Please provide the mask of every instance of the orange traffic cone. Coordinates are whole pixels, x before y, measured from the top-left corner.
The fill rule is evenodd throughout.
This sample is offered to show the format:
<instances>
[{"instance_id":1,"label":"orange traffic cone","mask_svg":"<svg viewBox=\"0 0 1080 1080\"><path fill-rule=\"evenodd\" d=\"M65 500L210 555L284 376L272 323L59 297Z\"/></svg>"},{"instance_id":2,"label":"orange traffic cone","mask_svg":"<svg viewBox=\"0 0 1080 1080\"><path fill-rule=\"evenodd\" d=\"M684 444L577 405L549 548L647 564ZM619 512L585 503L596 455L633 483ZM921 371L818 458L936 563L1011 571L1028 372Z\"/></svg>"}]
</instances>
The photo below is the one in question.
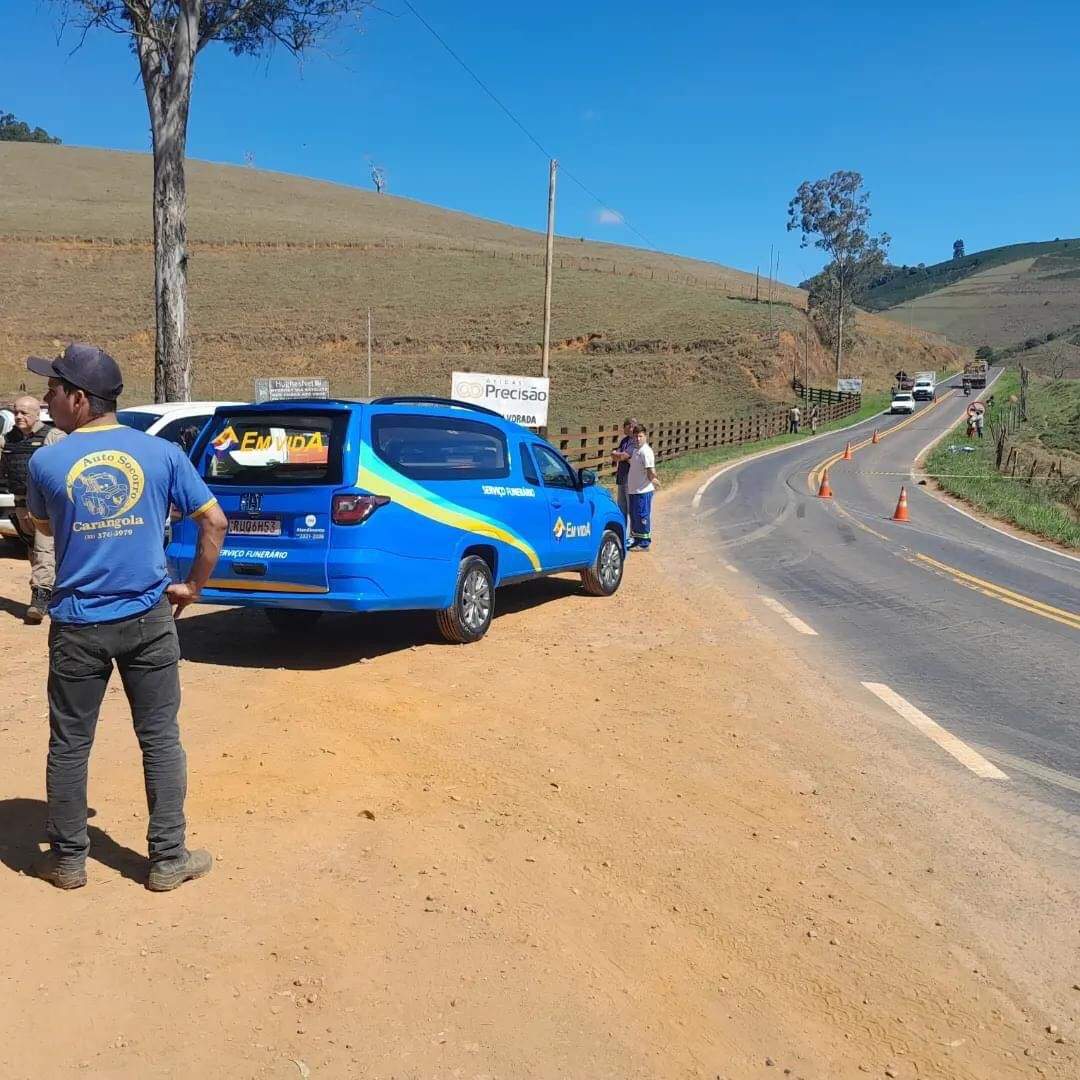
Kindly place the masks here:
<instances>
[{"instance_id":1,"label":"orange traffic cone","mask_svg":"<svg viewBox=\"0 0 1080 1080\"><path fill-rule=\"evenodd\" d=\"M873 435L871 440L872 444L877 445L879 442L879 434L877 429L874 429Z\"/></svg>"},{"instance_id":2,"label":"orange traffic cone","mask_svg":"<svg viewBox=\"0 0 1080 1080\"><path fill-rule=\"evenodd\" d=\"M842 460L852 460L852 451L850 441L846 443L845 449Z\"/></svg>"},{"instance_id":3,"label":"orange traffic cone","mask_svg":"<svg viewBox=\"0 0 1080 1080\"><path fill-rule=\"evenodd\" d=\"M829 485L827 468L822 473L822 477L818 495L819 498L831 498L833 497L831 489Z\"/></svg>"},{"instance_id":4,"label":"orange traffic cone","mask_svg":"<svg viewBox=\"0 0 1080 1080\"><path fill-rule=\"evenodd\" d=\"M898 503L893 516L892 520L899 522L909 522L908 505L906 491L906 487L902 486L900 491Z\"/></svg>"}]
</instances>

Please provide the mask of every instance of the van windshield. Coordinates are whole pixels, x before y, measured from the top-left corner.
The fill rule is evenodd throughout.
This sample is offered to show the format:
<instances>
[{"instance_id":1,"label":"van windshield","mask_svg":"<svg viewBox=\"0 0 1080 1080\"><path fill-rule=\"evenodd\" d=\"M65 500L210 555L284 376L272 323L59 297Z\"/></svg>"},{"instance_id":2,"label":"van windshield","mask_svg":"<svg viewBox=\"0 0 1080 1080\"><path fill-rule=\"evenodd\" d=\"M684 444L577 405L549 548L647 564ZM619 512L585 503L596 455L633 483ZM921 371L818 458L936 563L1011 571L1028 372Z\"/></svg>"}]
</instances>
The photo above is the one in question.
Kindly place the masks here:
<instances>
[{"instance_id":1,"label":"van windshield","mask_svg":"<svg viewBox=\"0 0 1080 1080\"><path fill-rule=\"evenodd\" d=\"M208 439L201 453L202 474L210 484L242 484L248 486L298 484L340 483L346 415L263 414L238 414L218 416L211 421Z\"/></svg>"}]
</instances>

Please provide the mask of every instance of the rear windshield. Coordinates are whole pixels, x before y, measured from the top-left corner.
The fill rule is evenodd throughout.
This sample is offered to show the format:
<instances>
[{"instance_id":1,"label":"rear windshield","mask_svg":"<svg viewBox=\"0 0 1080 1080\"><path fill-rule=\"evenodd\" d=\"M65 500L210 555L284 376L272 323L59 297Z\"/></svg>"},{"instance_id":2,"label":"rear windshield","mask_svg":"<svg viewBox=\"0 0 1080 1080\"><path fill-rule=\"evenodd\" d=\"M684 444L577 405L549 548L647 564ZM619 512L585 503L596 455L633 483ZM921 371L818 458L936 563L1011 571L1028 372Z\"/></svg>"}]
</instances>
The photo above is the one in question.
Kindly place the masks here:
<instances>
[{"instance_id":1,"label":"rear windshield","mask_svg":"<svg viewBox=\"0 0 1080 1080\"><path fill-rule=\"evenodd\" d=\"M347 419L346 415L236 414L215 417L209 426L208 435L200 453L202 473L209 483L223 485L232 484L250 486L268 485L340 483L342 471L342 450Z\"/></svg>"},{"instance_id":2,"label":"rear windshield","mask_svg":"<svg viewBox=\"0 0 1080 1080\"><path fill-rule=\"evenodd\" d=\"M161 417L155 413L132 410L122 410L117 413L117 421L121 424L144 432Z\"/></svg>"},{"instance_id":3,"label":"rear windshield","mask_svg":"<svg viewBox=\"0 0 1080 1080\"><path fill-rule=\"evenodd\" d=\"M484 422L466 419L398 414L383 414L372 417L372 442L376 454L399 472L418 480L444 479L453 480L491 479L505 477L510 473L505 435L497 428Z\"/></svg>"}]
</instances>

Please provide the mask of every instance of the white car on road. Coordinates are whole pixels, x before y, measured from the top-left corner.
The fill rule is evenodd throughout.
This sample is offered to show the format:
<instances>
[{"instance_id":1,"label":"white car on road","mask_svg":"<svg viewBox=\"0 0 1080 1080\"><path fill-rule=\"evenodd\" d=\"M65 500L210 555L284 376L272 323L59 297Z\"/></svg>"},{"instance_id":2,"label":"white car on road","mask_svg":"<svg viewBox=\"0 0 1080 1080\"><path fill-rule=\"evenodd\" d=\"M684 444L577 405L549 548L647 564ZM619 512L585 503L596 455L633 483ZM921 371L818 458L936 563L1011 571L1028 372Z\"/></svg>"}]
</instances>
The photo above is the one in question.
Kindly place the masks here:
<instances>
[{"instance_id":1,"label":"white car on road","mask_svg":"<svg viewBox=\"0 0 1080 1080\"><path fill-rule=\"evenodd\" d=\"M914 396L911 392L895 392L892 397L891 406L889 411L893 414L907 413L911 414L915 412L916 408L916 404Z\"/></svg>"}]
</instances>

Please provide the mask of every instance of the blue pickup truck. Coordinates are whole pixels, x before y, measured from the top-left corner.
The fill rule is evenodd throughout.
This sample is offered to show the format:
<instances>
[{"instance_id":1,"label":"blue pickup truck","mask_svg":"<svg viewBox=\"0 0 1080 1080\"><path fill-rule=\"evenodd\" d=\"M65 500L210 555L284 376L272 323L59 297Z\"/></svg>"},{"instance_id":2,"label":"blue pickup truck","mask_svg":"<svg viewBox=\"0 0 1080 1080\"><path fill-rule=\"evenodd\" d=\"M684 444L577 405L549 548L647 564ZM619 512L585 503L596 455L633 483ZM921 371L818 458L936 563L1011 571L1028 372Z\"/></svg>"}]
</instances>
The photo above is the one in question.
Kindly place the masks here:
<instances>
[{"instance_id":1,"label":"blue pickup truck","mask_svg":"<svg viewBox=\"0 0 1080 1080\"><path fill-rule=\"evenodd\" d=\"M544 439L482 407L439 398L391 397L364 403L343 400L279 402L218 408L191 450L192 459L229 518L229 529L217 566L200 599L204 603L261 607L279 629L303 627L328 611L432 610L443 638L456 644L476 641L486 633L494 612L494 588L561 571L578 571L588 594L612 595L622 582L626 521L592 470L576 470ZM189 520L176 525L168 551L173 579L182 581L194 557L197 528Z\"/></svg>"}]
</instances>

